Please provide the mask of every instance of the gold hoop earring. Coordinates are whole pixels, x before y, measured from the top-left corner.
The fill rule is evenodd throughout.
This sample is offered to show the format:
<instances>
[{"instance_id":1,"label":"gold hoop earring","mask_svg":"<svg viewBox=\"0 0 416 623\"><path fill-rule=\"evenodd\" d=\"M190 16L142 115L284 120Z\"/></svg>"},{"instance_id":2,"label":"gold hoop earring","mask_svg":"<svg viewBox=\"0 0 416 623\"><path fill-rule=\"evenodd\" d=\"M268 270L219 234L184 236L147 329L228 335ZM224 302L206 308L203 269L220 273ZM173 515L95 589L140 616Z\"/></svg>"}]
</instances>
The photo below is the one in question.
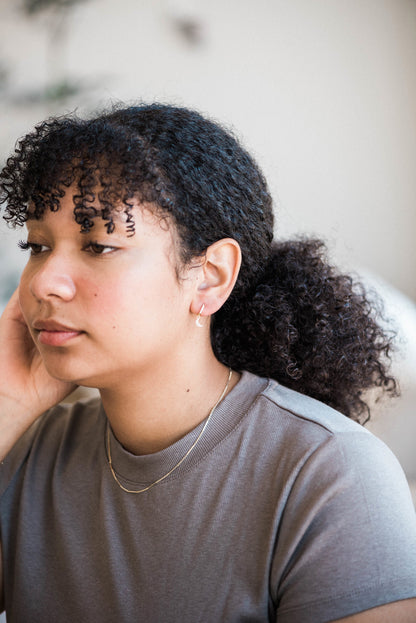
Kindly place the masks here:
<instances>
[{"instance_id":1,"label":"gold hoop earring","mask_svg":"<svg viewBox=\"0 0 416 623\"><path fill-rule=\"evenodd\" d=\"M203 326L203 324L201 324L201 315L205 307L205 306L203 303L198 314L195 322L197 327L202 328Z\"/></svg>"}]
</instances>

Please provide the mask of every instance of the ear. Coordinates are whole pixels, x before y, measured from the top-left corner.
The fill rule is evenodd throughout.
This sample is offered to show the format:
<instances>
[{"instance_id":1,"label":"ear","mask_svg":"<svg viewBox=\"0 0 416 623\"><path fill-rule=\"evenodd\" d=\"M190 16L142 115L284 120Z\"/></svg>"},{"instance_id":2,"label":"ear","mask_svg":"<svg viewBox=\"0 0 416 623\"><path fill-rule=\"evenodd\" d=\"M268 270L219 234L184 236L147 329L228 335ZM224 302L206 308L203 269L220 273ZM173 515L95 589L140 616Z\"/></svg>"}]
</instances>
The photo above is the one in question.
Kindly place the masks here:
<instances>
[{"instance_id":1,"label":"ear","mask_svg":"<svg viewBox=\"0 0 416 623\"><path fill-rule=\"evenodd\" d=\"M194 314L199 314L201 310L202 305L204 305L202 316L208 316L213 314L222 306L229 296L234 286L237 279L241 263L241 250L237 241L231 238L224 238L210 245L207 249L200 267L198 282L191 304L190 311Z\"/></svg>"}]
</instances>

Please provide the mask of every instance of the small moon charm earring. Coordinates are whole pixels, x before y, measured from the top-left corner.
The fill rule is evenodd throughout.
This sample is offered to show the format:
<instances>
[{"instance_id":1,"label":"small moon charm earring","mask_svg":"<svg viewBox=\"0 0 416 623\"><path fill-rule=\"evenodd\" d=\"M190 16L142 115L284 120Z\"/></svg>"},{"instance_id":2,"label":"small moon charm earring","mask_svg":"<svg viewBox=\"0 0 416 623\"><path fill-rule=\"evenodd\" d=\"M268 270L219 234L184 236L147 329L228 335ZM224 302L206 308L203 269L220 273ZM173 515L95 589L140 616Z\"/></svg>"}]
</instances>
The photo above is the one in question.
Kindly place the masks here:
<instances>
[{"instance_id":1,"label":"small moon charm earring","mask_svg":"<svg viewBox=\"0 0 416 623\"><path fill-rule=\"evenodd\" d=\"M205 306L203 303L198 314L195 323L196 321L196 326L202 328L203 326L203 324L201 324L201 315L205 307Z\"/></svg>"}]
</instances>

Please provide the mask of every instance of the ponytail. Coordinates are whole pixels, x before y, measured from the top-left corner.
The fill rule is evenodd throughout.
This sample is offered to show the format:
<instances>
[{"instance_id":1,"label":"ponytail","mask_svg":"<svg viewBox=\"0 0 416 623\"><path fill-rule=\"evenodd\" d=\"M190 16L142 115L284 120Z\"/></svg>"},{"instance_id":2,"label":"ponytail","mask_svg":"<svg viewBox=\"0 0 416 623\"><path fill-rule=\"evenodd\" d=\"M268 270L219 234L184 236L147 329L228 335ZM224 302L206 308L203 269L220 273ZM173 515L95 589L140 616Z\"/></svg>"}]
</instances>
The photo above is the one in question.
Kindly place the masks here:
<instances>
[{"instance_id":1,"label":"ponytail","mask_svg":"<svg viewBox=\"0 0 416 623\"><path fill-rule=\"evenodd\" d=\"M370 409L363 396L365 391L375 386L392 395L398 394L396 381L388 372L393 337L376 320L378 310L368 298L363 286L347 275L337 272L326 260L324 242L312 239L273 243L271 257L259 281L243 296L230 297L226 305L215 315L212 330L212 340L215 353L220 360L236 369L249 371L256 374L272 378L289 387L320 400L356 420L365 421L369 419Z\"/></svg>"}]
</instances>

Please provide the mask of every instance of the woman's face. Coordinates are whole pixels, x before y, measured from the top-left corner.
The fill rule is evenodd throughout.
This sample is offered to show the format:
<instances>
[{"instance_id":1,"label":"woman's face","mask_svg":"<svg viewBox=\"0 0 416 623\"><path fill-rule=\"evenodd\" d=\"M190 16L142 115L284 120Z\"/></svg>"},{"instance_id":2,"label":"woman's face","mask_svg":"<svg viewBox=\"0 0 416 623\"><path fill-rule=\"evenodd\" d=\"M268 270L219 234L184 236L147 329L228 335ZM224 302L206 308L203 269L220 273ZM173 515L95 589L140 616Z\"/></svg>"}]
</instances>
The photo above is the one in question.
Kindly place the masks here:
<instances>
[{"instance_id":1,"label":"woman's face","mask_svg":"<svg viewBox=\"0 0 416 623\"><path fill-rule=\"evenodd\" d=\"M114 218L116 229L111 235L106 232L104 221L97 216L90 233L80 233L80 226L74 221L72 193L68 193L61 201L61 209L56 213L46 212L42 220L29 220L27 224L30 255L20 281L20 301L23 313L33 339L50 374L57 378L99 388L111 387L121 382L131 383L141 372L150 373L185 356L186 336L195 319L189 309L195 285L194 271L190 268L184 279L178 280L175 269L176 257L171 228L164 227L150 211L137 206L132 210L135 223L135 235L129 237L126 232L126 217L121 210Z\"/></svg>"}]
</instances>

